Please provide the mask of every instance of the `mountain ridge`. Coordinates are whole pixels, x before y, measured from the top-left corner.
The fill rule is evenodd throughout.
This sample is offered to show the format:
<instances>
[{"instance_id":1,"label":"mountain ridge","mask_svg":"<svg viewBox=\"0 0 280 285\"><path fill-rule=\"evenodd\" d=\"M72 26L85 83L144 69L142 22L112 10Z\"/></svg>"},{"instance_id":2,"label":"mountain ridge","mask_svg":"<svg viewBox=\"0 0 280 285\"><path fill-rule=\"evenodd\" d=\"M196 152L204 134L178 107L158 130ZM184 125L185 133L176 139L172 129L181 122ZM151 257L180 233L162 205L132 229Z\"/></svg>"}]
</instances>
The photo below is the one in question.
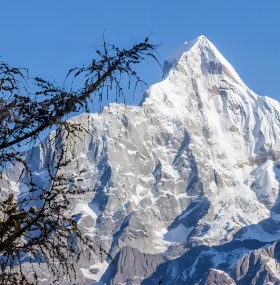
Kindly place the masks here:
<instances>
[{"instance_id":1,"label":"mountain ridge","mask_svg":"<svg viewBox=\"0 0 280 285\"><path fill-rule=\"evenodd\" d=\"M260 282L280 282L277 270L279 265L280 203L279 192L280 170L280 147L278 143L280 132L280 104L273 99L259 96L246 86L234 69L206 37L202 36L180 48L165 60L163 81L153 85L146 91L139 106L126 106L122 104L110 104L97 114L85 114L72 118L69 122L83 125L88 131L79 133L83 140L76 139L74 153L64 153L72 159L64 171L66 177L77 176L75 183L78 189L95 189L95 191L75 197L71 203L71 211L80 217L78 221L84 232L102 246L113 258L112 262L105 258L95 257L89 261L82 261L77 265L86 279L78 281L96 284L179 284L215 284L245 284L270 284ZM42 183L48 158L55 151L47 145L48 139L34 151L29 153L33 162L32 169L38 183ZM256 269L253 265L255 260L260 264ZM69 182L69 189L74 186ZM21 192L25 189L14 189Z\"/></svg>"}]
</instances>

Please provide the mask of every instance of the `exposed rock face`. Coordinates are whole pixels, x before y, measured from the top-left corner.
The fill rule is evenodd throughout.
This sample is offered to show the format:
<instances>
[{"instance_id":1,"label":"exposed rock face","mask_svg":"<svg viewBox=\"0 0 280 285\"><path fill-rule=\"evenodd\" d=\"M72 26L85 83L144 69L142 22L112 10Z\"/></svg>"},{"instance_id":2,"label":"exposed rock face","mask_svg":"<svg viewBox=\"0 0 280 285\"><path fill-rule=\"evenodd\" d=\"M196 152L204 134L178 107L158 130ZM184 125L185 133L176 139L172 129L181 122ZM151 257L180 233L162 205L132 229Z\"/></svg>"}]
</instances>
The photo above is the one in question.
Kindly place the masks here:
<instances>
[{"instance_id":1,"label":"exposed rock face","mask_svg":"<svg viewBox=\"0 0 280 285\"><path fill-rule=\"evenodd\" d=\"M199 285L236 285L235 281L231 278L230 277L229 275L222 271L214 269L210 269L207 273L198 284Z\"/></svg>"},{"instance_id":2,"label":"exposed rock face","mask_svg":"<svg viewBox=\"0 0 280 285\"><path fill-rule=\"evenodd\" d=\"M159 254L149 254L141 253L138 249L132 248L125 246L120 251L115 258L110 264L105 273L101 279L104 283L121 284L141 284L144 278L153 274L158 268L162 263L161 270L165 270L167 266L165 263L167 262L167 258L163 255ZM158 280L154 277L157 283Z\"/></svg>"},{"instance_id":3,"label":"exposed rock face","mask_svg":"<svg viewBox=\"0 0 280 285\"><path fill-rule=\"evenodd\" d=\"M279 284L279 258L280 214L279 198L280 156L280 104L270 98L258 96L244 84L232 67L206 37L202 36L188 44L184 44L165 61L164 80L150 87L139 106L110 105L97 114L84 114L70 120L74 123L82 124L89 132L82 132L76 142L74 154L67 153L72 163L64 169L67 177L76 176L75 181L69 182L69 190L76 185L81 189L94 188L94 192L74 198L71 211L81 213L79 222L86 232L113 256L113 261L95 259L78 265L88 280L96 280L95 284L141 284L145 285L198 284ZM46 174L45 168L54 150L44 143L33 152L33 170L40 184Z\"/></svg>"},{"instance_id":4,"label":"exposed rock face","mask_svg":"<svg viewBox=\"0 0 280 285\"><path fill-rule=\"evenodd\" d=\"M280 245L279 241L265 248L260 248L259 250L245 254L236 264L232 271L232 275L235 280L237 280L237 284L280 284Z\"/></svg>"}]
</instances>

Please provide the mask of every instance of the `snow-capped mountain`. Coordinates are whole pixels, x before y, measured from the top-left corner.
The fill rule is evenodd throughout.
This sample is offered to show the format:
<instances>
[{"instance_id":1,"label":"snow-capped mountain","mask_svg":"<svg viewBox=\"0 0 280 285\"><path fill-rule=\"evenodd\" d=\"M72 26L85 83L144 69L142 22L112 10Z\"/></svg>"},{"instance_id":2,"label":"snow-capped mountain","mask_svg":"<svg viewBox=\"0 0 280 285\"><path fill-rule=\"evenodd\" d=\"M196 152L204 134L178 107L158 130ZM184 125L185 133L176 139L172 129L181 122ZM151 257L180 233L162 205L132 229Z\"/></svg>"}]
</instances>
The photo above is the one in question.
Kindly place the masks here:
<instances>
[{"instance_id":1,"label":"snow-capped mountain","mask_svg":"<svg viewBox=\"0 0 280 285\"><path fill-rule=\"evenodd\" d=\"M73 200L71 211L81 213L79 223L87 233L109 252L113 260L96 259L81 263L81 284L141 284L145 285L194 284L280 284L280 245L278 241L280 234L279 182L280 178L280 104L273 99L259 96L246 86L234 69L206 37L200 37L179 47L165 62L163 80L147 89L139 106L127 106L120 104L111 104L98 114L83 114L70 120L74 124L82 124L89 132L82 132L76 142L75 153L68 153L72 163L67 167L67 177L76 176L75 184L81 189L92 188L96 190ZM33 153L33 170L38 179L42 179L48 159L53 151L42 144Z\"/></svg>"}]
</instances>

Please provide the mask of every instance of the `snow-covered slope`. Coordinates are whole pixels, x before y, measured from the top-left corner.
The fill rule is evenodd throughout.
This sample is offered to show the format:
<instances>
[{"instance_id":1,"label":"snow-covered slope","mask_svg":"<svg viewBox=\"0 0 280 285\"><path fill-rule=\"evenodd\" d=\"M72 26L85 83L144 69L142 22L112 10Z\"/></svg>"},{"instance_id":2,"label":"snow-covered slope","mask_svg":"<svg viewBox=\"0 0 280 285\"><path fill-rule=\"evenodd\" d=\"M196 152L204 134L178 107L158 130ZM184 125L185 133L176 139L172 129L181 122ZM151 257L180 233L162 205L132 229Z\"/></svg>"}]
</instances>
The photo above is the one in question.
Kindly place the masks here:
<instances>
[{"instance_id":1,"label":"snow-covered slope","mask_svg":"<svg viewBox=\"0 0 280 285\"><path fill-rule=\"evenodd\" d=\"M151 86L144 95L140 106L129 106L113 104L105 108L98 114L84 114L70 120L83 125L89 132L82 132L77 140L74 154L68 154L72 161L66 170L68 177L77 176L75 183L81 189L94 188L94 191L73 200L72 211L81 214L80 225L114 257L113 262L96 259L82 265L82 273L90 280L101 281L95 284L261 284L258 278L247 279L253 274L262 274L257 270L251 273L251 255L262 261L272 277L266 279L279 283L279 245L272 245L280 236L279 180L280 176L280 146L278 142L280 135L280 104L272 99L257 95L245 85L233 68L207 38L201 36L189 43L185 43L165 61L163 81ZM33 158L33 170L40 179L52 151L43 144L37 149ZM246 259L250 264L240 274L240 264ZM275 254L270 254L269 247L273 246Z\"/></svg>"}]
</instances>

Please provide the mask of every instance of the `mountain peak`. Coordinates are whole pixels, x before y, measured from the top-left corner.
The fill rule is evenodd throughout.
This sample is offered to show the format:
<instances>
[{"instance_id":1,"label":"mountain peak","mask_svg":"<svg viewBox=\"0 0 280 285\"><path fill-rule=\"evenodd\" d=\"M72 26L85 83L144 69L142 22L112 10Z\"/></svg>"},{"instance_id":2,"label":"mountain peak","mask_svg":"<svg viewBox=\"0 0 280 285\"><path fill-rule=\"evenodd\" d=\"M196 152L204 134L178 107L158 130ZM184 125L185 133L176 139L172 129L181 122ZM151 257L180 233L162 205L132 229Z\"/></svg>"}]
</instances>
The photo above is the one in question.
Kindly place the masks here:
<instances>
[{"instance_id":1,"label":"mountain peak","mask_svg":"<svg viewBox=\"0 0 280 285\"><path fill-rule=\"evenodd\" d=\"M206 36L202 35L200 35L200 36L193 40L194 41L201 43L209 43L210 42Z\"/></svg>"},{"instance_id":2,"label":"mountain peak","mask_svg":"<svg viewBox=\"0 0 280 285\"><path fill-rule=\"evenodd\" d=\"M233 79L243 85L242 81L232 66L209 40L203 34L195 39L189 42L185 42L176 49L166 58L164 62L163 73L163 78L166 78L173 69L180 63L187 67L192 67L196 66L196 73L198 72L204 74L204 75L216 73L221 73L223 69L228 74L230 74ZM191 56L184 57L182 56L186 54L190 54Z\"/></svg>"},{"instance_id":3,"label":"mountain peak","mask_svg":"<svg viewBox=\"0 0 280 285\"><path fill-rule=\"evenodd\" d=\"M200 36L194 39L189 42L186 41L184 42L180 45L170 54L168 56L165 60L164 63L163 73L163 77L166 77L168 74L170 70L174 68L181 57L182 55L192 49L192 47L196 45L197 44L201 45L205 45L211 42L203 35Z\"/></svg>"}]
</instances>

